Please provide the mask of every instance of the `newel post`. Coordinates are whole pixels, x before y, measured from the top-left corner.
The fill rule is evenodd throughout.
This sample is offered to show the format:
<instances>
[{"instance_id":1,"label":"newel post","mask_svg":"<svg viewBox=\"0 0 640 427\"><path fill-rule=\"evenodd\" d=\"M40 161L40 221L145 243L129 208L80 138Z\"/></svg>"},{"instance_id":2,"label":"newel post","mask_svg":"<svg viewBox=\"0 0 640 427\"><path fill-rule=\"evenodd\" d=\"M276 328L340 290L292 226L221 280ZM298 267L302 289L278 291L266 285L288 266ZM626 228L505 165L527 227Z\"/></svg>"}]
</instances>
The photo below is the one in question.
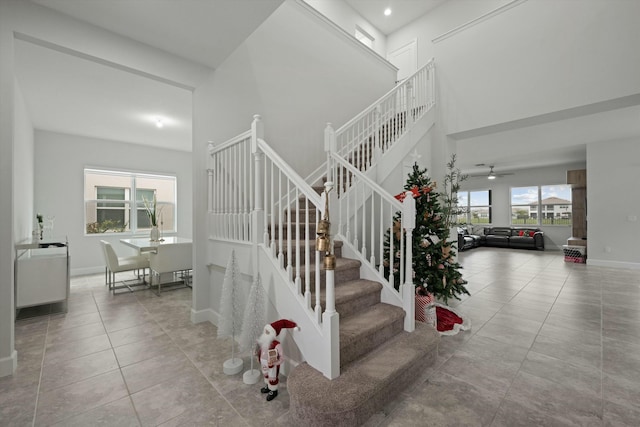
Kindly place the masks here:
<instances>
[{"instance_id":1,"label":"newel post","mask_svg":"<svg viewBox=\"0 0 640 427\"><path fill-rule=\"evenodd\" d=\"M254 209L252 213L252 238L255 244L264 243L264 234L266 233L264 221L264 217L263 182L263 172L264 154L258 149L258 140L264 138L264 129L260 115L255 114L251 127L251 150L254 160L254 183L253 187L254 195Z\"/></svg>"},{"instance_id":2,"label":"newel post","mask_svg":"<svg viewBox=\"0 0 640 427\"><path fill-rule=\"evenodd\" d=\"M405 312L404 327L405 331L410 332L414 331L415 327L415 287L413 283L413 256L412 252L413 240L413 232L416 222L415 218L416 214L416 209L414 196L412 192L407 191L403 202L402 215L402 224L406 232L406 236L405 243L406 247L405 256L405 281L401 286L403 305Z\"/></svg>"}]
</instances>

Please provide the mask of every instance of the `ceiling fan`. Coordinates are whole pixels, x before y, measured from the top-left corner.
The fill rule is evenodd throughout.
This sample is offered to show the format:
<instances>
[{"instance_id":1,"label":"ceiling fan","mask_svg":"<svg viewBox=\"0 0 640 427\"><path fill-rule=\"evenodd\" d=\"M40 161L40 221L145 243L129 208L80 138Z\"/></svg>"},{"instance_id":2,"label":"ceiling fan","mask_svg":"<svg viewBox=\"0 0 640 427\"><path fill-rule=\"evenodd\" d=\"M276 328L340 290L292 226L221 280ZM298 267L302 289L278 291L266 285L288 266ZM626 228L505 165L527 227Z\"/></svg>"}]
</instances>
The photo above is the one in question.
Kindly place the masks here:
<instances>
[{"instance_id":1,"label":"ceiling fan","mask_svg":"<svg viewBox=\"0 0 640 427\"><path fill-rule=\"evenodd\" d=\"M485 177L490 180L510 175L513 175L513 173L496 173L494 170L494 166L490 164L490 170L488 174L484 174L470 175L472 177Z\"/></svg>"}]
</instances>

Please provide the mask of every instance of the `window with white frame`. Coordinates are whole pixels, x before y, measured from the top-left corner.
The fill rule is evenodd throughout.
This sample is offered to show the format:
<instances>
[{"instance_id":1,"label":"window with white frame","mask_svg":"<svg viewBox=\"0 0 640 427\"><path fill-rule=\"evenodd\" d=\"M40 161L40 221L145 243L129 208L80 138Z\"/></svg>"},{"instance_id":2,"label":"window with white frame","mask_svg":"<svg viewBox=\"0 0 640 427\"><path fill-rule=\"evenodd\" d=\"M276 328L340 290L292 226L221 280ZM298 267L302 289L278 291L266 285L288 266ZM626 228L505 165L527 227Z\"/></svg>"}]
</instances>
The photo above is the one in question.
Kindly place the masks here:
<instances>
[{"instance_id":1,"label":"window with white frame","mask_svg":"<svg viewBox=\"0 0 640 427\"><path fill-rule=\"evenodd\" d=\"M176 231L177 196L176 195L177 181L175 176L138 173L111 170L85 169L84 176L85 234L118 233L134 233L150 230L151 224L147 211L147 206L152 207L154 200L158 221L158 226L163 232L171 233Z\"/></svg>"},{"instance_id":2,"label":"window with white frame","mask_svg":"<svg viewBox=\"0 0 640 427\"><path fill-rule=\"evenodd\" d=\"M479 190L477 191L464 191L458 193L458 207L461 209L457 219L459 224L487 224L491 223L491 190Z\"/></svg>"},{"instance_id":3,"label":"window with white frame","mask_svg":"<svg viewBox=\"0 0 640 427\"><path fill-rule=\"evenodd\" d=\"M521 187L515 187L511 189L511 224L516 225L571 225L572 212L571 185L559 184L557 185Z\"/></svg>"}]
</instances>

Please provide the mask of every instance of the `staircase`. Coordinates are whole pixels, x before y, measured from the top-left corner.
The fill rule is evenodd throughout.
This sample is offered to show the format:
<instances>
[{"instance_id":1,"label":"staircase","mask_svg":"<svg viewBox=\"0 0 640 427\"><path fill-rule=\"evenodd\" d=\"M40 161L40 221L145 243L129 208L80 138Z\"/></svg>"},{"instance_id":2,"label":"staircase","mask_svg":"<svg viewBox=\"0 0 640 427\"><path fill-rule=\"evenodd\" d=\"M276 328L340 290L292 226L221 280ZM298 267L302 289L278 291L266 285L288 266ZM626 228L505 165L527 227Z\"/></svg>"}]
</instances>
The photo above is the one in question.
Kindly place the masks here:
<instances>
[{"instance_id":1,"label":"staircase","mask_svg":"<svg viewBox=\"0 0 640 427\"><path fill-rule=\"evenodd\" d=\"M295 425L340 426L360 425L386 405L424 369L435 361L439 337L434 329L414 322L414 292L411 247L405 240L410 242L415 222L415 207L410 196L402 204L377 184L371 175L379 174L381 156L398 164L413 148L406 136L420 137L416 124L434 104L433 67L431 63L337 131L328 126L325 132L326 164L306 179L299 177L264 140L261 120L257 115L250 130L222 144L209 146L208 208L210 260L234 247L244 250L253 269L244 274L260 275L279 317L294 319L302 331L293 333L292 338L303 362L293 369L287 381L290 398L290 414ZM329 203L335 268L326 269L315 246L317 216L324 211L325 200ZM401 253L400 283L393 283L394 275L384 276L384 250ZM395 225L397 212L407 237L396 247L384 248L385 233ZM308 182L320 182L323 176L333 182L333 191L320 195Z\"/></svg>"},{"instance_id":2,"label":"staircase","mask_svg":"<svg viewBox=\"0 0 640 427\"><path fill-rule=\"evenodd\" d=\"M340 316L339 344L340 354L340 377L330 380L307 363L299 364L288 377L287 386L290 397L290 416L295 425L318 426L359 426L391 401L411 383L425 367L432 365L436 359L439 336L434 329L423 324L417 324L416 330L411 333L404 331L405 312L401 307L381 302L382 283L360 278L361 261L342 257L343 242L334 240L335 270L335 307ZM322 306L326 306L325 293L321 292L320 299ZM315 225L315 210L310 221ZM315 236L315 226L308 231ZM311 287L315 289L315 282Z\"/></svg>"}]
</instances>

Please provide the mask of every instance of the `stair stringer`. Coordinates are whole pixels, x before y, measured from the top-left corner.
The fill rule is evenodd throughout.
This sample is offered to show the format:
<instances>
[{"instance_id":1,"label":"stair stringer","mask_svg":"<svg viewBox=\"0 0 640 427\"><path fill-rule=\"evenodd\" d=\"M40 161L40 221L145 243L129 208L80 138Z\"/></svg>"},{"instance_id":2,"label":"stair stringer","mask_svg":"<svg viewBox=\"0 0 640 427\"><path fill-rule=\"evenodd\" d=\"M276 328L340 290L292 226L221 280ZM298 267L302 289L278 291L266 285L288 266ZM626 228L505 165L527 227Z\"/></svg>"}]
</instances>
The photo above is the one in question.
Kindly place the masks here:
<instances>
[{"instance_id":1,"label":"stair stringer","mask_svg":"<svg viewBox=\"0 0 640 427\"><path fill-rule=\"evenodd\" d=\"M297 294L295 283L288 279L286 270L280 268L277 257L272 256L272 251L264 245L258 245L257 258L262 284L271 305L275 308L277 317L293 320L299 326L300 331L290 330L294 343L283 344L287 361L291 366L282 368L285 376L289 369L305 361L311 366L324 374L327 378L332 379L339 376L339 352L338 313L333 320L324 315L322 324L317 322L317 314L306 304L304 295Z\"/></svg>"}]
</instances>

